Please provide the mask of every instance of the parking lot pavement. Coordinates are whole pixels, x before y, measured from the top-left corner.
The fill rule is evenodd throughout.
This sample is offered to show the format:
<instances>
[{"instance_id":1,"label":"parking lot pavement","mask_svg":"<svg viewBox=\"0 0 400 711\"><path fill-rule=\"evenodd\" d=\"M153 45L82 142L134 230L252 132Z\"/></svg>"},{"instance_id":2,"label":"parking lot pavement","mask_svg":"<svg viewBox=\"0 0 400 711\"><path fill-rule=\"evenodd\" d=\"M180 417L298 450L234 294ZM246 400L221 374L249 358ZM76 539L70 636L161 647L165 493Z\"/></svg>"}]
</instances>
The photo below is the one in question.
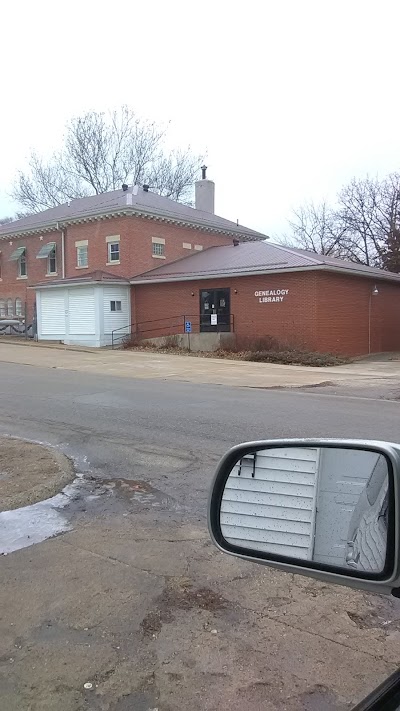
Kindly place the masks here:
<instances>
[{"instance_id":1,"label":"parking lot pavement","mask_svg":"<svg viewBox=\"0 0 400 711\"><path fill-rule=\"evenodd\" d=\"M211 543L204 525L162 506L139 511L135 491L120 493L112 489L102 494L98 488L92 494L101 501L102 516L75 518L72 531L1 558L0 606L5 613L0 636L0 694L7 711L81 711L85 709L185 711L192 709L245 711L297 711L312 708L343 710L366 694L400 663L400 612L391 601L272 570L234 559L217 551Z\"/></svg>"}]
</instances>

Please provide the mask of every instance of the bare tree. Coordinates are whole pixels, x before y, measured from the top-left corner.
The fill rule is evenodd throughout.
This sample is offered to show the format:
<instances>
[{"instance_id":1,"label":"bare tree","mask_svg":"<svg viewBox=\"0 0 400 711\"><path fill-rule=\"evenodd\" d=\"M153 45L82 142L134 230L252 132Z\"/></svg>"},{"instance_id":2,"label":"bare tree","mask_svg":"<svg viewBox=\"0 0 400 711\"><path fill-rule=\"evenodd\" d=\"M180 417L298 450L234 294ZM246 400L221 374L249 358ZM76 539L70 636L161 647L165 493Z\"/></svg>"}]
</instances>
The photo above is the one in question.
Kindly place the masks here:
<instances>
[{"instance_id":1,"label":"bare tree","mask_svg":"<svg viewBox=\"0 0 400 711\"><path fill-rule=\"evenodd\" d=\"M5 216L7 217L0 218L0 226L11 223L15 218L9 216Z\"/></svg>"},{"instance_id":2,"label":"bare tree","mask_svg":"<svg viewBox=\"0 0 400 711\"><path fill-rule=\"evenodd\" d=\"M353 261L372 266L379 266L383 246L381 229L377 229L377 217L381 200L381 185L377 179L367 178L360 180L354 179L338 193L338 207L337 211L347 228L349 241L352 247Z\"/></svg>"},{"instance_id":3,"label":"bare tree","mask_svg":"<svg viewBox=\"0 0 400 711\"><path fill-rule=\"evenodd\" d=\"M293 211L293 217L289 222L291 229L290 237L286 239L287 243L320 254L341 257L347 257L346 225L342 223L339 217L333 209L324 202L317 204L310 202Z\"/></svg>"},{"instance_id":4,"label":"bare tree","mask_svg":"<svg viewBox=\"0 0 400 711\"><path fill-rule=\"evenodd\" d=\"M130 108L123 106L120 110L109 113L90 112L68 122L63 148L47 161L32 153L29 160L29 170L19 172L13 191L13 197L25 208L32 212L37 212L78 197L101 193L120 188L123 183L140 184L147 183L154 191L182 202L191 203L193 182L204 157L193 154L190 148L173 151L168 154L164 148L165 131L155 124L138 118Z\"/></svg>"},{"instance_id":5,"label":"bare tree","mask_svg":"<svg viewBox=\"0 0 400 711\"><path fill-rule=\"evenodd\" d=\"M306 204L294 212L294 218L289 221L291 228L290 242L300 247L322 254L340 257L359 263L393 270L398 260L397 252L400 238L400 174L394 173L380 181L375 178L354 179L339 191L335 205L330 206L325 203L316 206L312 203Z\"/></svg>"}]
</instances>

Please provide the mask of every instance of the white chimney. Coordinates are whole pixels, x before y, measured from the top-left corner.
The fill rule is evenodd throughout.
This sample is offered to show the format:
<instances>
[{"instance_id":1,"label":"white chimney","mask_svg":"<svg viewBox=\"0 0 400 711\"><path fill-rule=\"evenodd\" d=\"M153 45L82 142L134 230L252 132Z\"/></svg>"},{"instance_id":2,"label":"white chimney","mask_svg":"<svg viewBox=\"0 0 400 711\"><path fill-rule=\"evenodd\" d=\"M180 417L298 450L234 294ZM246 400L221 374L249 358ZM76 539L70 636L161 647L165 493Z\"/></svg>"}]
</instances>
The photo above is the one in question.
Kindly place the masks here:
<instances>
[{"instance_id":1,"label":"white chimney","mask_svg":"<svg viewBox=\"0 0 400 711\"><path fill-rule=\"evenodd\" d=\"M206 179L206 174L207 166L203 165L201 169L202 171L202 179L195 182L195 205L196 209L206 212L214 214L215 190L215 184L213 181Z\"/></svg>"}]
</instances>

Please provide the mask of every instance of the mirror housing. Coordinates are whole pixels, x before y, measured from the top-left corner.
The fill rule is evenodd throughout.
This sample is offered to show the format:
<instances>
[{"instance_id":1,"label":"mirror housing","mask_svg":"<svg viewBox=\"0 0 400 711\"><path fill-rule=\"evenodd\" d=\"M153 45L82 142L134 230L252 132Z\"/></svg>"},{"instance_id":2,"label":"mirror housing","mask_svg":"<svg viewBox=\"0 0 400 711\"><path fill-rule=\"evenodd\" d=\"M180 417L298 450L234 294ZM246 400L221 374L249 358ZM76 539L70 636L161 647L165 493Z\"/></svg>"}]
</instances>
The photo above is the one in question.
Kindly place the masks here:
<instances>
[{"instance_id":1,"label":"mirror housing","mask_svg":"<svg viewBox=\"0 0 400 711\"><path fill-rule=\"evenodd\" d=\"M216 546L223 552L254 562L283 570L287 572L305 575L330 583L340 584L380 594L392 594L400 598L400 445L375 441L327 439L282 439L250 442L239 445L228 451L219 464L211 487L208 506L208 522L210 535ZM385 543L385 556L380 569L357 566L354 562L351 542L347 542L347 552L341 567L313 559L306 559L288 555L287 547L258 541L280 541L279 535L274 534L266 538L264 534L265 519L257 513L256 533L253 537L257 542L236 539L234 527L239 519L225 513L227 507L224 492L229 478L241 476L247 479L247 491L251 490L251 483L257 480L255 466L256 456L268 456L268 449L276 457L280 448L283 456L290 457L290 449L305 452L309 450L325 451L335 458L332 450L349 450L361 460L368 453L375 455L375 461L384 462L387 473L385 480L386 491L381 488L380 505L384 494L387 505L387 539ZM354 504L347 506L346 530L355 529L354 520L358 515ZM281 534L285 517L280 520L278 508L272 528ZM265 487L260 478L256 489L272 491L271 486ZM301 531L301 524L297 524L286 531ZM263 493L262 503L270 503L267 497L272 495ZM364 481L371 474L371 470L365 473ZM317 511L317 503L315 499L313 508ZM281 475L279 481L287 481ZM228 536L225 531L233 529ZM296 520L305 520L296 515ZM283 491L281 483L278 491ZM377 519L382 517L376 514ZM264 504L263 511L267 508Z\"/></svg>"}]
</instances>

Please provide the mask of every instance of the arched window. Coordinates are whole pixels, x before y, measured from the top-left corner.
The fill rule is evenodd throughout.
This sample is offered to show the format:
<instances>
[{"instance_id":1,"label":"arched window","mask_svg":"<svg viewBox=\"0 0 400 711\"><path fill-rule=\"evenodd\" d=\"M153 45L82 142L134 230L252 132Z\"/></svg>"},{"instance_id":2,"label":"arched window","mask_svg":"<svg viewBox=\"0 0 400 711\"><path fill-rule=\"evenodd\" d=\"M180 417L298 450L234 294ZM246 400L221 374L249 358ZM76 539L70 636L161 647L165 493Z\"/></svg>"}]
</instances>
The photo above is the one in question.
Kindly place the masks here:
<instances>
[{"instance_id":1,"label":"arched window","mask_svg":"<svg viewBox=\"0 0 400 711\"><path fill-rule=\"evenodd\" d=\"M23 316L22 305L22 301L18 296L15 301L15 315L18 317Z\"/></svg>"},{"instance_id":2,"label":"arched window","mask_svg":"<svg viewBox=\"0 0 400 711\"><path fill-rule=\"evenodd\" d=\"M10 297L7 301L7 316L9 317L13 317L14 315L14 306L13 301Z\"/></svg>"},{"instance_id":3,"label":"arched window","mask_svg":"<svg viewBox=\"0 0 400 711\"><path fill-rule=\"evenodd\" d=\"M6 304L4 299L0 299L0 318L5 318L6 316Z\"/></svg>"}]
</instances>

